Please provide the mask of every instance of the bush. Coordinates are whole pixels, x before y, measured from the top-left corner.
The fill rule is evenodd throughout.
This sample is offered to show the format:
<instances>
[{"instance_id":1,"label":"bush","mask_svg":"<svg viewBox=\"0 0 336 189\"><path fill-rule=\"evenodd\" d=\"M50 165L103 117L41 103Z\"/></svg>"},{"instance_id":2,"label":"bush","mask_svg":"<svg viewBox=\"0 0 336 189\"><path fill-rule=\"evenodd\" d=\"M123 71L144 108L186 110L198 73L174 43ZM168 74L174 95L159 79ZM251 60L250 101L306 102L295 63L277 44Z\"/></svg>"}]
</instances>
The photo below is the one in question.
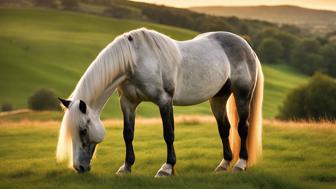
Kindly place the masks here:
<instances>
[{"instance_id":1,"label":"bush","mask_svg":"<svg viewBox=\"0 0 336 189\"><path fill-rule=\"evenodd\" d=\"M280 113L277 118L288 120L295 120L299 119L308 120L318 120L323 119L332 120L336 120L336 100L335 96L336 92L336 81L332 78L317 72L312 78L309 83L296 89L289 93L285 100L283 105L280 109Z\"/></svg>"},{"instance_id":2,"label":"bush","mask_svg":"<svg viewBox=\"0 0 336 189\"><path fill-rule=\"evenodd\" d=\"M57 8L58 6L57 1L55 0L34 0L32 1L34 5L39 6L51 8Z\"/></svg>"},{"instance_id":3,"label":"bush","mask_svg":"<svg viewBox=\"0 0 336 189\"><path fill-rule=\"evenodd\" d=\"M33 110L59 110L60 108L59 103L56 97L52 91L45 89L40 89L31 96L28 100L28 107Z\"/></svg>"},{"instance_id":4,"label":"bush","mask_svg":"<svg viewBox=\"0 0 336 189\"><path fill-rule=\"evenodd\" d=\"M257 50L259 55L260 55L262 61L264 62L271 63L275 63L279 61L283 54L283 47L281 43L277 40L273 38L266 38L263 40L262 41Z\"/></svg>"},{"instance_id":5,"label":"bush","mask_svg":"<svg viewBox=\"0 0 336 189\"><path fill-rule=\"evenodd\" d=\"M1 106L1 111L9 111L13 110L13 106L9 103L3 103Z\"/></svg>"},{"instance_id":6,"label":"bush","mask_svg":"<svg viewBox=\"0 0 336 189\"><path fill-rule=\"evenodd\" d=\"M63 8L63 9L68 10L77 10L79 7L79 0L61 0L61 4Z\"/></svg>"},{"instance_id":7,"label":"bush","mask_svg":"<svg viewBox=\"0 0 336 189\"><path fill-rule=\"evenodd\" d=\"M103 14L106 16L117 18L121 18L122 19L126 18L133 19L141 19L142 17L141 12L137 11L134 10L124 6L120 6L112 4L111 4L104 10Z\"/></svg>"}]
</instances>

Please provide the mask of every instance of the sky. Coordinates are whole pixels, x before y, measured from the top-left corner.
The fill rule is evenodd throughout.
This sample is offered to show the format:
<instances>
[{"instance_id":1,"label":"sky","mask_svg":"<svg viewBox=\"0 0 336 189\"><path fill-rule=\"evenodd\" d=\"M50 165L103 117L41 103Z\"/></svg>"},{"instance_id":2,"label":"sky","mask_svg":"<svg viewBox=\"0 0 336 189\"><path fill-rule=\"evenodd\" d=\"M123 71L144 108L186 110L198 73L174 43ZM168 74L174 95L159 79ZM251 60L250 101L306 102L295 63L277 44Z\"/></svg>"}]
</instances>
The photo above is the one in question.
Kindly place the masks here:
<instances>
[{"instance_id":1,"label":"sky","mask_svg":"<svg viewBox=\"0 0 336 189\"><path fill-rule=\"evenodd\" d=\"M172 6L177 7L183 8L195 6L211 6L215 5L230 6L245 6L268 5L294 5L309 8L316 9L331 10L336 11L336 0L134 0L132 1L137 1L157 4L160 5Z\"/></svg>"}]
</instances>

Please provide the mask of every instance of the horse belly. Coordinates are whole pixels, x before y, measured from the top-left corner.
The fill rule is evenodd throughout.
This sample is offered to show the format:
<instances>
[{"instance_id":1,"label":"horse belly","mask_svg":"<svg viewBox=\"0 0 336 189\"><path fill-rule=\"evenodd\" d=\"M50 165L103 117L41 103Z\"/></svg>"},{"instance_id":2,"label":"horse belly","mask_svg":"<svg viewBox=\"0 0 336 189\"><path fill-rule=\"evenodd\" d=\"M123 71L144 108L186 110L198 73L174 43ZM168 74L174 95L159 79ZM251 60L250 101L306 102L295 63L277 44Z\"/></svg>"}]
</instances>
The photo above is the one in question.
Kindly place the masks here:
<instances>
[{"instance_id":1,"label":"horse belly","mask_svg":"<svg viewBox=\"0 0 336 189\"><path fill-rule=\"evenodd\" d=\"M230 68L229 63L226 56L223 56L223 52L214 50L212 53L208 53L204 56L196 57L186 57L181 64L178 71L176 86L173 101L174 105L181 105L181 106L198 104L207 100L212 97L223 87L229 76Z\"/></svg>"}]
</instances>

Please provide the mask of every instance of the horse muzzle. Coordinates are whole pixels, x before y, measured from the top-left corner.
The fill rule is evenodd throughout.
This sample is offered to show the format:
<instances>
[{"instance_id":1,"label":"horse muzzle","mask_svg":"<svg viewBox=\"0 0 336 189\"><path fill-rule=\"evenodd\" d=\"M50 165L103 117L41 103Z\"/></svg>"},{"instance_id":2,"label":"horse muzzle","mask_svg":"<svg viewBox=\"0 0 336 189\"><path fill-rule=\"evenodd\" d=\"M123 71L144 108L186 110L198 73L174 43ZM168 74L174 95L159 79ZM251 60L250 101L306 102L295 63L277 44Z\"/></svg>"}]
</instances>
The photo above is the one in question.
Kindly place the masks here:
<instances>
[{"instance_id":1,"label":"horse muzzle","mask_svg":"<svg viewBox=\"0 0 336 189\"><path fill-rule=\"evenodd\" d=\"M79 173L83 173L87 172L91 170L91 166L89 165L85 165L82 164L78 165L74 165L74 169Z\"/></svg>"}]
</instances>

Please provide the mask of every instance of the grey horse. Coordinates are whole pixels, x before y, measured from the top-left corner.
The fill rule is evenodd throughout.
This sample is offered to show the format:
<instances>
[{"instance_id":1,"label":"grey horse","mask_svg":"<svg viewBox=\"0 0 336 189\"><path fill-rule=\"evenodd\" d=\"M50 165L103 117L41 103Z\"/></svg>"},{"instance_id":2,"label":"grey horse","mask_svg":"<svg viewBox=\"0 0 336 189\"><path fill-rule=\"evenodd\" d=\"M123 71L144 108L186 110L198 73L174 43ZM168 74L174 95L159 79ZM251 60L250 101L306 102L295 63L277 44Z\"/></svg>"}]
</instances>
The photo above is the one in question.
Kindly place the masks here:
<instances>
[{"instance_id":1,"label":"grey horse","mask_svg":"<svg viewBox=\"0 0 336 189\"><path fill-rule=\"evenodd\" d=\"M65 108L65 113L62 121L57 148L57 161L68 160L69 166L80 172L90 171L90 164L97 144L103 141L105 133L103 125L100 119L100 113L112 93L117 90L120 96L120 103L123 114L124 122L123 134L126 147L126 155L124 163L116 173L120 175L131 173L131 168L135 161L135 156L132 143L134 136L135 110L141 101L151 101L159 107L163 125L164 137L167 147L167 159L157 173L155 177L169 176L174 174L174 166L176 162L174 147L174 126L173 105L180 106L194 105L209 100L212 111L217 121L218 129L223 145L223 159L214 171L219 172L228 171L230 163L235 159L233 171L241 171L256 163L257 158L261 155L262 143L261 139L262 125L263 74L259 60L253 50L243 38L228 32L212 32L199 35L192 40L182 41L177 41L155 31L142 28L122 34L102 50L81 78L69 99L59 99ZM233 133L238 131L238 135Z\"/></svg>"}]
</instances>

